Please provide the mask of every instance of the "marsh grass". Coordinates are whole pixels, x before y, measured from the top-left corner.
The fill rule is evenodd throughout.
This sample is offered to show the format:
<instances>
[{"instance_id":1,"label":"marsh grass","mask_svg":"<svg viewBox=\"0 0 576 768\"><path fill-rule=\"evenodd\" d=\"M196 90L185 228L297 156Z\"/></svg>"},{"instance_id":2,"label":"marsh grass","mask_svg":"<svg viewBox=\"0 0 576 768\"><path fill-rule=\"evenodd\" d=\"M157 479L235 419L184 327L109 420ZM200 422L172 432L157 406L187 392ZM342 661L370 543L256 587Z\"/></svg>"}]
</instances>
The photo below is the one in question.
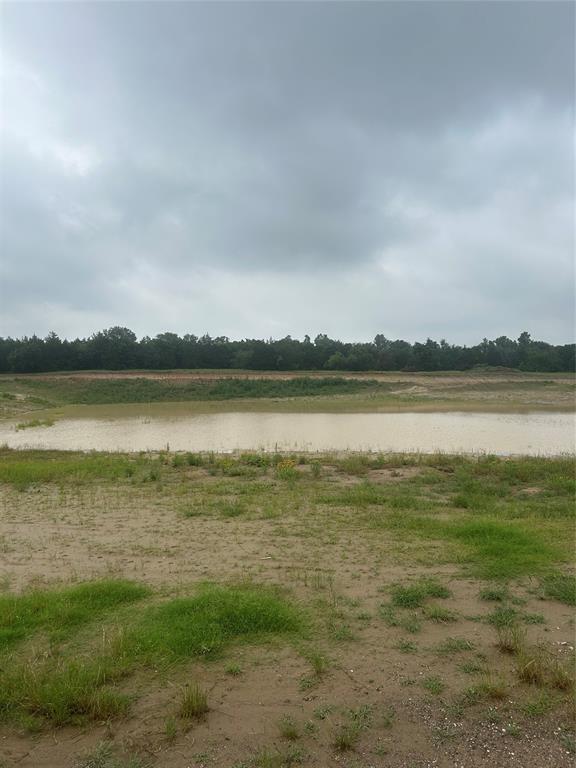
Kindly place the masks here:
<instances>
[{"instance_id":1,"label":"marsh grass","mask_svg":"<svg viewBox=\"0 0 576 768\"><path fill-rule=\"evenodd\" d=\"M17 423L15 427L15 431L20 431L31 428L44 427L49 427L54 426L55 420L50 418L46 418L44 419L34 419L24 422Z\"/></svg>"}]
</instances>

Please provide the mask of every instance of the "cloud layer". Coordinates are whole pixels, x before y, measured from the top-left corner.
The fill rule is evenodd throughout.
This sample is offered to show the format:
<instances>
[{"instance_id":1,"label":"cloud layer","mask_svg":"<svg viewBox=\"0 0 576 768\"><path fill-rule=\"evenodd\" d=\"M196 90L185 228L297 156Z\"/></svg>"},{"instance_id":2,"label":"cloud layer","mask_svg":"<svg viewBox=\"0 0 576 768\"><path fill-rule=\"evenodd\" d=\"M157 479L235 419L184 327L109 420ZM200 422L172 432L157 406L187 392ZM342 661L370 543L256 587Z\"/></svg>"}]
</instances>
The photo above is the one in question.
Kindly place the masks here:
<instances>
[{"instance_id":1,"label":"cloud layer","mask_svg":"<svg viewBox=\"0 0 576 768\"><path fill-rule=\"evenodd\" d=\"M325 332L344 339L372 338L376 333L413 339L429 335L464 342L527 330L552 342L572 341L574 313L574 162L574 6L570 3L362 3L48 3L5 4L2 11L2 186L0 199L2 264L1 335L56 332L77 337L114 324L131 326L139 335L168 330L245 337Z\"/></svg>"}]
</instances>

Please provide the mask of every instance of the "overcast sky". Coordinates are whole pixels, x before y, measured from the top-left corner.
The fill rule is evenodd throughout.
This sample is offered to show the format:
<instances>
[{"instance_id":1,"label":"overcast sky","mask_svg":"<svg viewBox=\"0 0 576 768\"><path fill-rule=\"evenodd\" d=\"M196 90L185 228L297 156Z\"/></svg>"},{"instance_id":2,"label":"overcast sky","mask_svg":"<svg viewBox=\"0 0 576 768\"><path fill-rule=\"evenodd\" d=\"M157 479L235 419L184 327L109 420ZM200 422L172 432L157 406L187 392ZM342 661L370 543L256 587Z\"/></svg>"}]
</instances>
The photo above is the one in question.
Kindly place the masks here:
<instances>
[{"instance_id":1,"label":"overcast sky","mask_svg":"<svg viewBox=\"0 0 576 768\"><path fill-rule=\"evenodd\" d=\"M114 325L129 326L139 335L170 331L244 338L324 333L347 340L369 340L377 333L413 340L429 336L467 343L505 334L515 338L524 328L536 337L563 344L574 339L574 4L570 2L187 2L3 3L1 10L1 258L0 335L46 334L50 330L72 338Z\"/></svg>"}]
</instances>

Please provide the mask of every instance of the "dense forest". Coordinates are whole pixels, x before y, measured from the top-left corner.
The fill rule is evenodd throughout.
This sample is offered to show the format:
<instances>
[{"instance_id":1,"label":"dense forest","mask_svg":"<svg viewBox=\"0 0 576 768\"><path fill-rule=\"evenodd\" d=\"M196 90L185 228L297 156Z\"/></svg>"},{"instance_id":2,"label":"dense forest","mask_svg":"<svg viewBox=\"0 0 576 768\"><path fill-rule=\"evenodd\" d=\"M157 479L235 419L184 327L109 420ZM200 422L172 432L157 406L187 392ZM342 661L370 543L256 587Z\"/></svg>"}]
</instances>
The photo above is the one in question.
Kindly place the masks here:
<instances>
[{"instance_id":1,"label":"dense forest","mask_svg":"<svg viewBox=\"0 0 576 768\"><path fill-rule=\"evenodd\" d=\"M287 337L277 340L249 339L234 341L227 338L166 333L140 339L128 328L112 327L85 339L65 340L51 332L45 339L35 336L18 339L0 338L0 371L17 373L82 370L164 369L239 369L262 370L416 371L465 370L480 366L515 368L526 371L575 371L575 344L555 345L532 340L528 332L523 332L516 341L503 336L491 341L487 339L472 347L447 344L445 340L411 344L401 340L390 341L381 334L368 343L345 343L321 334L312 341L308 335L301 341Z\"/></svg>"}]
</instances>

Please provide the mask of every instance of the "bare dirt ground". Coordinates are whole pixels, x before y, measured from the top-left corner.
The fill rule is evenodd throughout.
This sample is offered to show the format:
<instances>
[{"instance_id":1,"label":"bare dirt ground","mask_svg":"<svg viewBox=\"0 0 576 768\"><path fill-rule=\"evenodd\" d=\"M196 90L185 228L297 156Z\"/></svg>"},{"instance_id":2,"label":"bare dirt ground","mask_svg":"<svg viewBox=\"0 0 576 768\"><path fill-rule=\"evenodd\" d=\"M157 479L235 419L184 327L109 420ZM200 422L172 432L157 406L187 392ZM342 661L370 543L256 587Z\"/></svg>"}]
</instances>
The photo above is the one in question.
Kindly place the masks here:
<instances>
[{"instance_id":1,"label":"bare dirt ground","mask_svg":"<svg viewBox=\"0 0 576 768\"><path fill-rule=\"evenodd\" d=\"M19 491L0 485L0 575L11 590L113 576L146 582L171 593L184 592L201 579L223 582L249 579L286 586L294 597L311 605L317 598L333 602L340 632L329 633L318 642L332 663L323 677L308 686L309 664L293 646L282 644L231 647L224 660L189 664L167 679L150 673L131 680L125 689L138 695L128 718L83 729L66 728L33 736L0 726L0 765L21 768L72 768L79 757L104 740L111 741L119 755L138 754L157 768L181 768L301 765L319 768L438 768L564 768L575 764L568 745L570 726L564 710L546 709L536 718L521 708L538 695L512 683L503 698L464 709L457 705L461 692L475 683L474 667L513 678L513 662L496 649L494 629L475 618L493 607L478 599L479 581L468 578L433 544L411 546L385 534L355 533L353 525L340 526L329 510L320 514L300 497L282 496L273 480L259 479L260 491L252 496L247 514L227 519L208 511L214 499L235 498L243 479L210 477L202 468L191 468L177 487L129 484L58 487L45 485ZM438 577L453 593L445 603L459 618L451 623L425 622L421 633L409 636L399 627L387 626L378 613L391 583L408 582L421 575ZM566 606L536 597L530 579L513 587L524 612L542 615L544 623L527 625L529 637L561 652L574 641L573 612ZM176 734L167 735L166 719L174 713L182 683L195 679L209 691L210 711L205 721L188 728L178 722ZM353 710L366 712L369 724L351 752L334 749L334 732ZM378 470L368 476L372 483L395 483L420 470L411 468L399 471ZM469 651L440 654L437 648L451 636L471 642ZM287 714L297 722L298 736L292 742L281 736L278 722ZM327 472L323 482L327 486L358 484L359 478ZM440 679L443 690L433 694L424 686L427 679ZM199 513L186 518L181 512L189 505L199 508ZM242 671L234 677L226 671L232 662Z\"/></svg>"}]
</instances>

